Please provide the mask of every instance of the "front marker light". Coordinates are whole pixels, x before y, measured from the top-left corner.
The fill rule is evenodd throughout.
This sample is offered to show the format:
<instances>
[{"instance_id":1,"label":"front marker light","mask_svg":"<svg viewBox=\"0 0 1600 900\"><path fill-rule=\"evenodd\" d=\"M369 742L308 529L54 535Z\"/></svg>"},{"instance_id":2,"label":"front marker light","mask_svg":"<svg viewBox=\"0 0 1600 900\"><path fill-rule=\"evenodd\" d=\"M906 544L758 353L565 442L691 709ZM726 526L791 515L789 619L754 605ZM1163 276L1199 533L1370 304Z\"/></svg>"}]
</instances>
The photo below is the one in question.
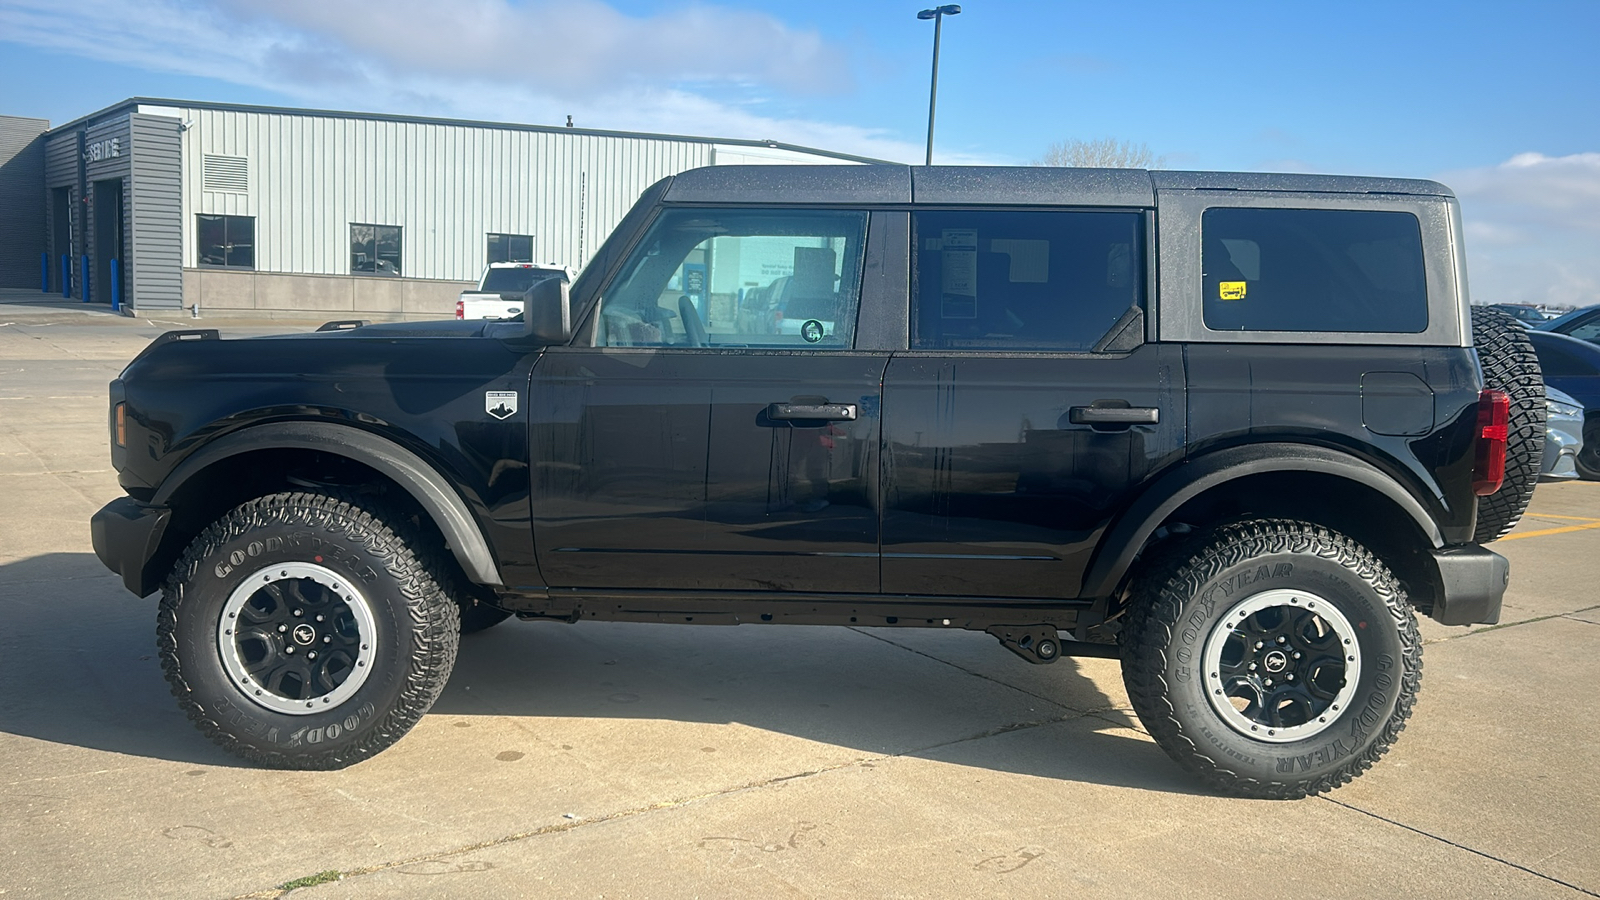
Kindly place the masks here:
<instances>
[{"instance_id":1,"label":"front marker light","mask_svg":"<svg viewBox=\"0 0 1600 900\"><path fill-rule=\"evenodd\" d=\"M120 402L115 405L114 424L115 442L118 447L126 447L126 402Z\"/></svg>"}]
</instances>

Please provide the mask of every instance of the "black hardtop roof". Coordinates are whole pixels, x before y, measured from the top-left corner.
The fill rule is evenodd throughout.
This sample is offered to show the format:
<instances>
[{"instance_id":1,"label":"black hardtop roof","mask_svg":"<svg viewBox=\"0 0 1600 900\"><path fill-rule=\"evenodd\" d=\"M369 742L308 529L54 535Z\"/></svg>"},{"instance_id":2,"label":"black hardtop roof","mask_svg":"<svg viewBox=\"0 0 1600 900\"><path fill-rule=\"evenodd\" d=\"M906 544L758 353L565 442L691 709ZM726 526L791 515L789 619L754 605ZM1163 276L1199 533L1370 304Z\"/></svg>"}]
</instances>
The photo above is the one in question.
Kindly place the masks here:
<instances>
[{"instance_id":1,"label":"black hardtop roof","mask_svg":"<svg viewBox=\"0 0 1600 900\"><path fill-rule=\"evenodd\" d=\"M1269 191L1274 192L1411 195L1454 197L1446 186L1428 180L1347 176L1166 171L1046 167L851 165L715 166L689 170L673 177L663 200L669 203L707 203L720 202L804 204L843 203L890 204L1008 204L1154 207L1157 191Z\"/></svg>"}]
</instances>

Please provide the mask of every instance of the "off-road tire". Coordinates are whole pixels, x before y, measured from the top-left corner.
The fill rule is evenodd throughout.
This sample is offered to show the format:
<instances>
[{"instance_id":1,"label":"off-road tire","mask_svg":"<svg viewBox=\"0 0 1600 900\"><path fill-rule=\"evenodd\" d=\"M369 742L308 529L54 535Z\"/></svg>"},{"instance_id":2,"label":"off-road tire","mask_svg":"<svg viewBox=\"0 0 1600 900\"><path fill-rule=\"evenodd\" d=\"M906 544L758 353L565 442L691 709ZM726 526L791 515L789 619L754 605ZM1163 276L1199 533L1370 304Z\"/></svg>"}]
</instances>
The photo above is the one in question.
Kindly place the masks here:
<instances>
[{"instance_id":1,"label":"off-road tire","mask_svg":"<svg viewBox=\"0 0 1600 900\"><path fill-rule=\"evenodd\" d=\"M1473 338L1487 387L1505 391L1511 400L1504 482L1495 493L1479 498L1474 542L1487 543L1504 536L1518 523L1530 501L1542 468L1546 421L1545 391L1541 368L1523 324L1514 317L1502 311L1484 307L1471 308Z\"/></svg>"},{"instance_id":2,"label":"off-road tire","mask_svg":"<svg viewBox=\"0 0 1600 900\"><path fill-rule=\"evenodd\" d=\"M508 619L511 613L474 599L469 599L459 604L460 626L460 633L464 635L479 632L493 627Z\"/></svg>"},{"instance_id":3,"label":"off-road tire","mask_svg":"<svg viewBox=\"0 0 1600 900\"><path fill-rule=\"evenodd\" d=\"M447 682L456 657L460 630L458 605L440 589L439 567L406 519L364 509L355 497L301 492L275 494L246 502L204 529L185 550L166 581L159 608L157 634L161 663L172 691L191 720L211 741L254 764L283 769L338 769L365 759L395 743L427 712ZM244 627L229 645L230 624L247 619L239 604L272 603L274 610L307 605L285 597L322 599L330 620L357 621L338 636L353 648L345 679L359 686L342 699L332 690L320 696L282 697L242 678ZM249 586L297 566L356 596L341 608L341 594L304 578L282 586L275 601ZM298 705L301 698L316 708L284 712L261 703ZM332 635L308 639L298 661ZM358 604L365 611L367 626L350 613ZM287 635L274 653L292 653ZM318 663L326 671L338 643ZM357 680L355 666L360 659L367 672ZM308 619L291 619L295 634ZM255 626L255 638L273 629ZM224 614L238 608L237 618Z\"/></svg>"},{"instance_id":4,"label":"off-road tire","mask_svg":"<svg viewBox=\"0 0 1600 900\"><path fill-rule=\"evenodd\" d=\"M1401 588L1384 564L1348 537L1312 524L1291 520L1266 519L1222 526L1175 544L1154 560L1149 574L1137 583L1123 636L1121 660L1126 687L1141 722L1170 758L1212 788L1227 795L1266 799L1293 799L1334 789L1367 770L1392 744L1408 719L1421 681L1421 644L1414 614ZM1326 604L1316 612L1341 616L1360 668L1347 702L1323 713L1328 723L1301 726L1320 730L1302 739L1277 736L1263 725L1257 738L1226 718L1207 694L1218 690L1205 665L1208 641L1243 632L1245 622L1227 623L1262 597L1289 597Z\"/></svg>"}]
</instances>

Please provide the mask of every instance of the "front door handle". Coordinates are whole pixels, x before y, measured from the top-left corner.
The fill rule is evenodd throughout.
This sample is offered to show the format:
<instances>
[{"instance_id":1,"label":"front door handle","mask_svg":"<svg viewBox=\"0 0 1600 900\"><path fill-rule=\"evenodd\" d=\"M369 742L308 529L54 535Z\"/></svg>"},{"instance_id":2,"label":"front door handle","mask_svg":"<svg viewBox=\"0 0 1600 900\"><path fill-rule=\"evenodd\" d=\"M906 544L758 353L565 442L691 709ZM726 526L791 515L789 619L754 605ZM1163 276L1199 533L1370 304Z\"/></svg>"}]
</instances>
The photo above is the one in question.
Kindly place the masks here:
<instances>
[{"instance_id":1,"label":"front door handle","mask_svg":"<svg viewBox=\"0 0 1600 900\"><path fill-rule=\"evenodd\" d=\"M854 421L858 418L858 406L853 403L771 403L767 409L768 418L774 420Z\"/></svg>"},{"instance_id":2,"label":"front door handle","mask_svg":"<svg viewBox=\"0 0 1600 900\"><path fill-rule=\"evenodd\" d=\"M1159 424L1159 409L1151 407L1076 406L1069 409L1069 421L1073 424L1112 425Z\"/></svg>"}]
</instances>

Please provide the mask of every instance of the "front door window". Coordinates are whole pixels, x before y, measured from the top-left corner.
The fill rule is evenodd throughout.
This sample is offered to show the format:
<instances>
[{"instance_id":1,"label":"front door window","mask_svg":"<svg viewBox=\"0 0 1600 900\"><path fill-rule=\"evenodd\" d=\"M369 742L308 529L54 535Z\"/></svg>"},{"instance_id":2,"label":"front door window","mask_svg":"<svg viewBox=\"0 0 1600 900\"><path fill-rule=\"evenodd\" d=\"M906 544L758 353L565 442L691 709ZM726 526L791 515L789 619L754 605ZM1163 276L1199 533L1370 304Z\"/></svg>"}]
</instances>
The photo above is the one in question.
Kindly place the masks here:
<instances>
[{"instance_id":1,"label":"front door window","mask_svg":"<svg viewBox=\"0 0 1600 900\"><path fill-rule=\"evenodd\" d=\"M839 350L852 345L859 297L860 268L866 218L864 213L802 210L727 210L681 209L665 212L649 231L602 302L597 342L606 347L735 347Z\"/></svg>"}]
</instances>

